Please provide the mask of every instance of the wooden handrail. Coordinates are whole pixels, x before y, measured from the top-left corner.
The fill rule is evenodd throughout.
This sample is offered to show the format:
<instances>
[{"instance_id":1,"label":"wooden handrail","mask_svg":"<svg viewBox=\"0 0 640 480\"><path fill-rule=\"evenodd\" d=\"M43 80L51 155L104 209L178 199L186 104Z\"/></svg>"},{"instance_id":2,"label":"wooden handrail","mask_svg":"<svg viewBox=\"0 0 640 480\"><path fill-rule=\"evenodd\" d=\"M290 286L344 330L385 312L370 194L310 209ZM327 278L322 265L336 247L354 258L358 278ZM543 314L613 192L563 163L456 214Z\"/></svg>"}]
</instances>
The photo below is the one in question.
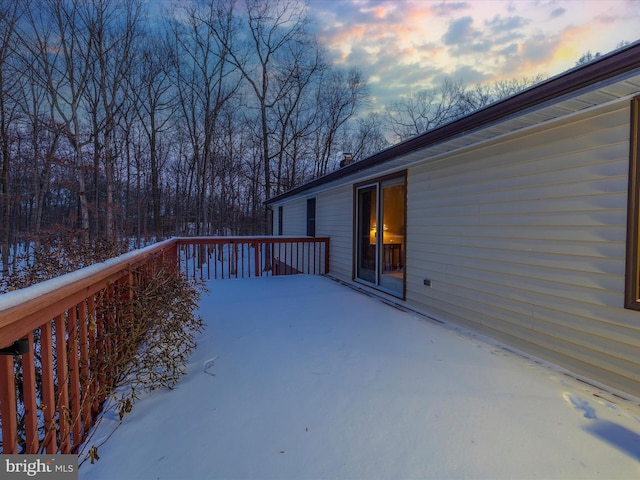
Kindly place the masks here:
<instances>
[{"instance_id":1,"label":"wooden handrail","mask_svg":"<svg viewBox=\"0 0 640 480\"><path fill-rule=\"evenodd\" d=\"M155 265L168 264L173 268L181 268L189 276L210 279L299 273L326 274L329 270L329 238L291 237L183 237L166 240L150 246L30 287L0 295L0 348L8 347L18 340L26 338L30 347L19 362L12 356L0 355L0 422L2 426L2 453L74 453L87 436L103 403L113 388L117 372L110 371L110 356L123 354L118 345L123 337L118 325L127 321L126 302L132 300L135 287L153 278ZM22 380L20 409L15 384ZM18 420L19 413L24 411L24 422ZM19 439L18 424L23 424Z\"/></svg>"},{"instance_id":2,"label":"wooden handrail","mask_svg":"<svg viewBox=\"0 0 640 480\"><path fill-rule=\"evenodd\" d=\"M23 338L29 332L40 326L43 315L52 318L64 312L72 305L77 304L81 297L86 298L126 275L130 270L175 247L177 239L170 239L140 250L128 253L99 264L93 265L51 280L44 281L30 287L10 292L0 295L0 349L12 343L14 339Z\"/></svg>"}]
</instances>

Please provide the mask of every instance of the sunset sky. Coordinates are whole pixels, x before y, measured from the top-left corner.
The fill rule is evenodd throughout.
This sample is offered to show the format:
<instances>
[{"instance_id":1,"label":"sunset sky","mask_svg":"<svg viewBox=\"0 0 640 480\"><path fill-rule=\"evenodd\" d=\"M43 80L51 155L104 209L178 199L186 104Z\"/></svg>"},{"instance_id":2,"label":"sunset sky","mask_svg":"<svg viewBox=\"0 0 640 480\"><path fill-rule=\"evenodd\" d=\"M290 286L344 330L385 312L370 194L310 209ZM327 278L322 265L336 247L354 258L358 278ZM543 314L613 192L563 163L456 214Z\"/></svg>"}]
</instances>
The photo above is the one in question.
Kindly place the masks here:
<instances>
[{"instance_id":1,"label":"sunset sky","mask_svg":"<svg viewBox=\"0 0 640 480\"><path fill-rule=\"evenodd\" d=\"M478 83L537 75L552 76L573 67L586 51L608 53L621 42L633 42L640 39L640 0L551 0L527 1L523 0L501 1L478 0L456 1L403 0L308 0L309 12L314 22L314 28L335 63L345 66L357 66L368 75L374 101L381 106L410 91L439 85L443 77L449 76L471 86Z\"/></svg>"}]
</instances>

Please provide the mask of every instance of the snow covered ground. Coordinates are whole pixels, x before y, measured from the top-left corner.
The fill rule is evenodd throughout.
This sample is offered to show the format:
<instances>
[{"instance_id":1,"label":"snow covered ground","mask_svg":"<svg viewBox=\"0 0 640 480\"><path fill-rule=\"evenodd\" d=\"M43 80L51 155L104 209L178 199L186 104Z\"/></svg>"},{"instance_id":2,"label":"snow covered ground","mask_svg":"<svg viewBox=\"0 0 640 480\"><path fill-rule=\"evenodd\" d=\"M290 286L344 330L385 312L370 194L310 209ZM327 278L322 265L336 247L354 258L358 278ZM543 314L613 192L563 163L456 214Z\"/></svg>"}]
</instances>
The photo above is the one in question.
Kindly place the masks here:
<instances>
[{"instance_id":1,"label":"snow covered ground","mask_svg":"<svg viewBox=\"0 0 640 480\"><path fill-rule=\"evenodd\" d=\"M621 401L611 402L597 395L598 391L552 368L530 361L459 329L438 325L417 315L403 312L323 277L295 276L209 282L210 293L203 298L200 311L208 325L190 362L189 372L174 391L153 391L138 402L120 425L116 413L108 412L89 444L99 445L100 460L93 465L86 461L80 468L80 479L367 479L456 478L631 479L640 478L640 412Z\"/></svg>"}]
</instances>

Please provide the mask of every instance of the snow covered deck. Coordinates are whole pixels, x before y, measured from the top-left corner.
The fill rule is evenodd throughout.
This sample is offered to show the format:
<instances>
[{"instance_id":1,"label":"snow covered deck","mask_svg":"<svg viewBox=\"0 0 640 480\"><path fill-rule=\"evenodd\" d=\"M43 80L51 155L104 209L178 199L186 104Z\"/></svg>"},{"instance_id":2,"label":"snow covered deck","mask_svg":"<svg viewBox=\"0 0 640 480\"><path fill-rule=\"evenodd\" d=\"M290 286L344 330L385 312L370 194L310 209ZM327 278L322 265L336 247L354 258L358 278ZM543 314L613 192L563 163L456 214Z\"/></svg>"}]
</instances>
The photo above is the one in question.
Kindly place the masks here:
<instances>
[{"instance_id":1,"label":"snow covered deck","mask_svg":"<svg viewBox=\"0 0 640 480\"><path fill-rule=\"evenodd\" d=\"M455 328L439 325L414 314L403 312L321 276L298 276L211 281L200 310L208 326L191 361L188 373L174 391L155 391L140 400L119 426L117 413L108 412L88 446L99 445L100 460L92 466L87 460L80 468L80 479L260 479L551 478L639 478L640 469L640 414L621 401L613 403L593 394L599 392L551 368L532 362Z\"/></svg>"}]
</instances>

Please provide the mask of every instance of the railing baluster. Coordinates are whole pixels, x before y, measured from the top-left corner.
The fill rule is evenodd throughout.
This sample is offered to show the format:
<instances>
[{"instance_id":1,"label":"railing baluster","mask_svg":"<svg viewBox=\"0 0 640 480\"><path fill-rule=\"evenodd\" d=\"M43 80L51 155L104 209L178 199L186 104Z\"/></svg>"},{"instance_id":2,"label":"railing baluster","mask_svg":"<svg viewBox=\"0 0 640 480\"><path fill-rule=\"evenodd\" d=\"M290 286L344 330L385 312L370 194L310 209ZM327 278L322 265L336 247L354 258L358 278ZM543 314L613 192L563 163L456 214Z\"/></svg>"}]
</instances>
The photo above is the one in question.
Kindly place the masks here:
<instances>
[{"instance_id":1,"label":"railing baluster","mask_svg":"<svg viewBox=\"0 0 640 480\"><path fill-rule=\"evenodd\" d=\"M29 345L29 351L22 355L23 383L23 396L25 416L25 438L26 442L25 449L25 453L30 454L36 454L39 449L37 406L36 376L35 372L34 337L33 332L29 332L27 338Z\"/></svg>"},{"instance_id":2,"label":"railing baluster","mask_svg":"<svg viewBox=\"0 0 640 480\"><path fill-rule=\"evenodd\" d=\"M260 244L258 240L254 240L253 244L254 254L254 262L255 276L257 277L261 276L260 255Z\"/></svg>"},{"instance_id":3,"label":"railing baluster","mask_svg":"<svg viewBox=\"0 0 640 480\"><path fill-rule=\"evenodd\" d=\"M94 415L98 415L105 396L104 391L107 379L105 362L106 356L106 351L104 326L105 322L104 319L105 315L104 310L104 298L100 297L96 303L95 316L96 327L95 354L96 359L95 363L96 369L96 394L94 402Z\"/></svg>"},{"instance_id":4,"label":"railing baluster","mask_svg":"<svg viewBox=\"0 0 640 480\"><path fill-rule=\"evenodd\" d=\"M241 278L238 274L238 244L234 242L232 242L233 246L234 258L234 262L235 272L236 278Z\"/></svg>"},{"instance_id":5,"label":"railing baluster","mask_svg":"<svg viewBox=\"0 0 640 480\"><path fill-rule=\"evenodd\" d=\"M88 318L86 300L83 300L78 306L80 350L80 372L81 392L82 396L81 401L81 420L83 428L83 437L87 434L93 423L91 412L92 399L90 370L89 355L89 325L90 319Z\"/></svg>"},{"instance_id":6,"label":"railing baluster","mask_svg":"<svg viewBox=\"0 0 640 480\"><path fill-rule=\"evenodd\" d=\"M315 241L313 244L313 273L315 276L317 269L316 270L317 265L317 245L318 245Z\"/></svg>"},{"instance_id":7,"label":"railing baluster","mask_svg":"<svg viewBox=\"0 0 640 480\"><path fill-rule=\"evenodd\" d=\"M214 258L214 278L218 280L218 257L220 254L220 245L215 243L214 248L215 255Z\"/></svg>"},{"instance_id":8,"label":"railing baluster","mask_svg":"<svg viewBox=\"0 0 640 480\"><path fill-rule=\"evenodd\" d=\"M95 295L91 295L88 299L89 331L89 349L90 355L89 368L90 382L89 397L91 408L90 420L92 424L99 411L99 389L101 388L100 377L100 353L98 324L100 323L98 317L98 308Z\"/></svg>"},{"instance_id":9,"label":"railing baluster","mask_svg":"<svg viewBox=\"0 0 640 480\"><path fill-rule=\"evenodd\" d=\"M182 245L181 243L180 248L180 260L181 264L184 263L184 266L183 266L185 273L186 277L189 278L189 272L188 251L188 245ZM184 257L184 262L183 262L182 258Z\"/></svg>"},{"instance_id":10,"label":"railing baluster","mask_svg":"<svg viewBox=\"0 0 640 480\"><path fill-rule=\"evenodd\" d=\"M56 453L57 449L55 414L56 407L55 402L55 393L53 363L52 330L51 321L46 321L41 328L41 345L42 385L42 406L44 413L44 426L45 432L44 445L46 453L51 454Z\"/></svg>"},{"instance_id":11,"label":"railing baluster","mask_svg":"<svg viewBox=\"0 0 640 480\"><path fill-rule=\"evenodd\" d=\"M78 347L77 306L73 306L69 311L68 318L68 344L69 352L68 356L69 362L70 388L70 399L72 427L72 438L71 449L74 450L80 445L82 436L82 426L80 421L81 415L80 386L79 354Z\"/></svg>"},{"instance_id":12,"label":"railing baluster","mask_svg":"<svg viewBox=\"0 0 640 480\"><path fill-rule=\"evenodd\" d=\"M251 277L255 276L255 273L252 274L251 263L252 263L251 258L251 244L247 242L243 242L243 265L247 265L243 267L243 271L246 267L246 276L250 278Z\"/></svg>"},{"instance_id":13,"label":"railing baluster","mask_svg":"<svg viewBox=\"0 0 640 480\"><path fill-rule=\"evenodd\" d=\"M197 245L193 244L192 246L193 250L193 265L194 275L194 279L197 279L197 275L196 258L196 251Z\"/></svg>"},{"instance_id":14,"label":"railing baluster","mask_svg":"<svg viewBox=\"0 0 640 480\"><path fill-rule=\"evenodd\" d=\"M293 261L293 247L294 243L293 242L289 242L288 246L289 248L289 265L286 269L286 274L290 274L292 269Z\"/></svg>"},{"instance_id":15,"label":"railing baluster","mask_svg":"<svg viewBox=\"0 0 640 480\"><path fill-rule=\"evenodd\" d=\"M70 453L69 430L69 399L67 353L66 331L65 324L65 316L62 314L56 317L55 324L56 352L56 368L58 387L58 398L57 402L58 420L60 443L60 449L62 453Z\"/></svg>"},{"instance_id":16,"label":"railing baluster","mask_svg":"<svg viewBox=\"0 0 640 480\"><path fill-rule=\"evenodd\" d=\"M103 385L107 388L112 385L113 373L113 365L109 360L114 353L113 345L115 337L114 319L111 307L114 299L114 294L113 283L105 291L105 295L103 299L102 317L103 335L103 355L104 380ZM105 394L100 401L101 405L106 398Z\"/></svg>"},{"instance_id":17,"label":"railing baluster","mask_svg":"<svg viewBox=\"0 0 640 480\"><path fill-rule=\"evenodd\" d=\"M222 258L223 262L223 271L222 279L231 278L231 244L225 241L223 248L223 254ZM224 272L226 270L226 275Z\"/></svg>"},{"instance_id":18,"label":"railing baluster","mask_svg":"<svg viewBox=\"0 0 640 480\"><path fill-rule=\"evenodd\" d=\"M0 355L0 418L2 422L3 453L8 454L13 454L18 453L17 430L17 416L16 397L14 375L14 360L12 356L6 356Z\"/></svg>"},{"instance_id":19,"label":"railing baluster","mask_svg":"<svg viewBox=\"0 0 640 480\"><path fill-rule=\"evenodd\" d=\"M200 279L204 281L204 274L205 254L205 245L200 243L198 251L199 253Z\"/></svg>"}]
</instances>

